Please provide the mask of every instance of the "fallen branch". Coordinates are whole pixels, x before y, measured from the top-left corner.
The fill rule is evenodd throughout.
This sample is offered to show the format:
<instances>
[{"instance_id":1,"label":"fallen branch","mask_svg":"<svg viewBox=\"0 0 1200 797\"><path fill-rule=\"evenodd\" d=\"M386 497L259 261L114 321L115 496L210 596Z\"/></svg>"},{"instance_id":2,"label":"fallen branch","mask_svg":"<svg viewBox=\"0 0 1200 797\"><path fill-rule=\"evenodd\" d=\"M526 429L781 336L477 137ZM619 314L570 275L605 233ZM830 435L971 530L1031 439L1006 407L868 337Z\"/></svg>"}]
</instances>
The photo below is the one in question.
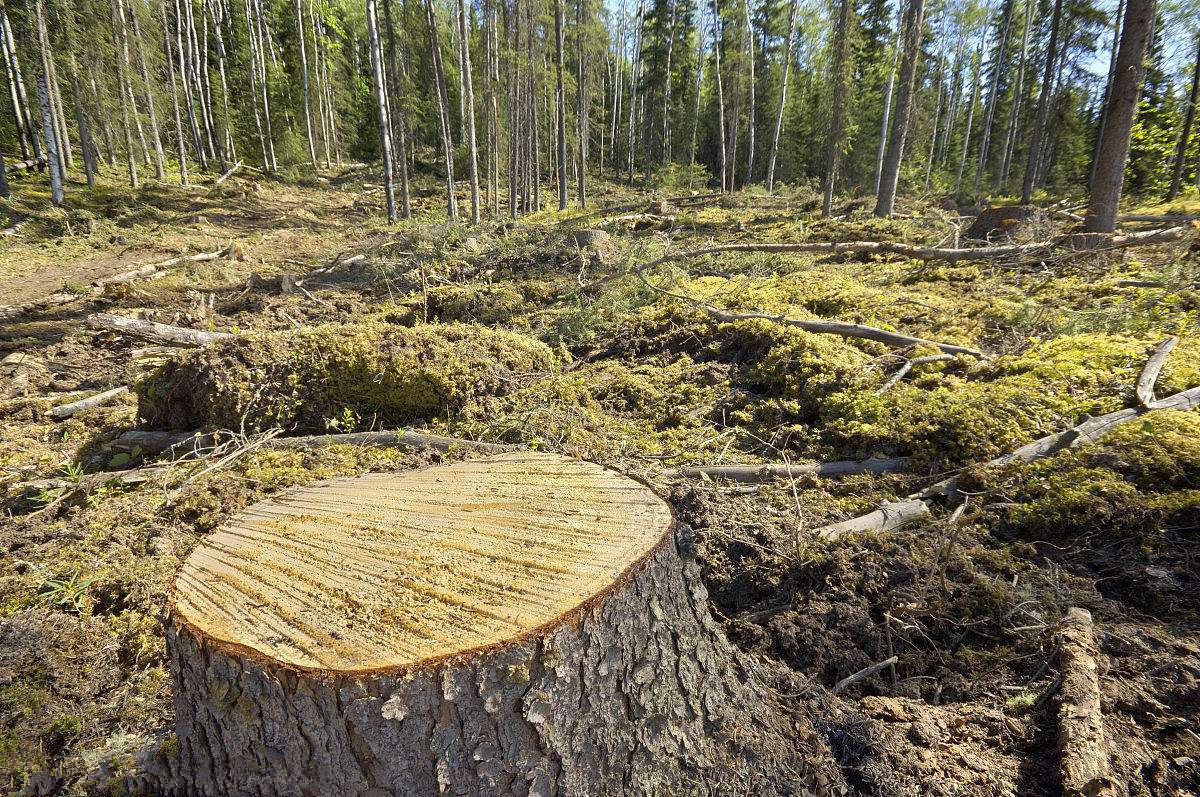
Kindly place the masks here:
<instances>
[{"instance_id":1,"label":"fallen branch","mask_svg":"<svg viewBox=\"0 0 1200 797\"><path fill-rule=\"evenodd\" d=\"M1136 385L1136 395L1138 399L1139 405L1147 409L1156 409L1155 386L1157 380L1165 363L1166 358L1178 342L1178 337L1172 335L1158 345L1154 351L1139 375Z\"/></svg>"},{"instance_id":2,"label":"fallen branch","mask_svg":"<svg viewBox=\"0 0 1200 797\"><path fill-rule=\"evenodd\" d=\"M891 377L877 390L877 394L883 394L899 383L915 366L937 362L949 361L954 359L954 355L944 353L937 355L931 355L908 359L905 362L897 372Z\"/></svg>"},{"instance_id":3,"label":"fallen branch","mask_svg":"<svg viewBox=\"0 0 1200 797\"><path fill-rule=\"evenodd\" d=\"M1187 223L1195 221L1200 221L1200 215L1192 214L1181 214L1167 213L1165 214L1125 214L1118 216L1118 222L1151 223Z\"/></svg>"},{"instance_id":4,"label":"fallen branch","mask_svg":"<svg viewBox=\"0 0 1200 797\"><path fill-rule=\"evenodd\" d=\"M860 461L841 461L821 463L789 464L748 464L701 466L685 468L678 473L684 477L699 477L722 478L737 482L754 483L783 479L791 479L806 475L826 477L865 474L884 474L904 470L908 463L908 458L878 459Z\"/></svg>"},{"instance_id":5,"label":"fallen branch","mask_svg":"<svg viewBox=\"0 0 1200 797\"><path fill-rule=\"evenodd\" d=\"M6 171L11 174L22 171L31 171L43 168L47 162L45 157L38 157L38 158L9 162L6 165Z\"/></svg>"},{"instance_id":6,"label":"fallen branch","mask_svg":"<svg viewBox=\"0 0 1200 797\"><path fill-rule=\"evenodd\" d=\"M930 510L927 502L917 499L883 503L880 508L870 513L826 526L816 530L815 535L824 541L835 541L845 536L859 533L888 531L930 516Z\"/></svg>"},{"instance_id":7,"label":"fallen branch","mask_svg":"<svg viewBox=\"0 0 1200 797\"><path fill-rule=\"evenodd\" d=\"M101 313L88 315L87 323L90 328L105 331L109 331L158 343L168 343L197 346L201 346L218 341L234 338L233 334L221 332L208 332L142 320Z\"/></svg>"},{"instance_id":8,"label":"fallen branch","mask_svg":"<svg viewBox=\"0 0 1200 797\"><path fill-rule=\"evenodd\" d=\"M524 447L515 445L490 443L465 439L419 433L407 429L402 431L385 431L275 438L267 443L268 448L292 448L306 450L331 445L351 445L365 447L432 448L443 451L459 448L496 453L511 451Z\"/></svg>"},{"instance_id":9,"label":"fallen branch","mask_svg":"<svg viewBox=\"0 0 1200 797\"><path fill-rule=\"evenodd\" d=\"M985 356L981 351L967 347L934 341L850 322L797 319L763 312L733 313L719 309L694 297L661 288L646 278L640 267L634 271L641 281L658 293L687 302L702 310L711 317L722 322L733 322L743 320L762 319L788 326L793 326L808 332L818 334L831 334L845 337L871 340L896 347L931 346L951 355L963 354L978 357Z\"/></svg>"},{"instance_id":10,"label":"fallen branch","mask_svg":"<svg viewBox=\"0 0 1200 797\"><path fill-rule=\"evenodd\" d=\"M14 236L26 225L32 220L30 217L23 217L0 231L0 235L9 236Z\"/></svg>"},{"instance_id":11,"label":"fallen branch","mask_svg":"<svg viewBox=\"0 0 1200 797\"><path fill-rule=\"evenodd\" d=\"M92 283L93 287L102 288L107 285L122 284L149 277L164 269L182 262L203 262L218 259L230 252L230 246L226 246L212 252L199 253L194 255L173 257L156 263L144 265L137 268L108 277L100 279Z\"/></svg>"},{"instance_id":12,"label":"fallen branch","mask_svg":"<svg viewBox=\"0 0 1200 797\"><path fill-rule=\"evenodd\" d=\"M69 418L81 411L100 406L128 392L128 386L120 386L85 399L52 407L46 412L49 416L60 420Z\"/></svg>"},{"instance_id":13,"label":"fallen branch","mask_svg":"<svg viewBox=\"0 0 1200 797\"><path fill-rule=\"evenodd\" d=\"M242 167L243 162L240 160L227 171L217 178L213 185L218 186L220 185Z\"/></svg>"},{"instance_id":14,"label":"fallen branch","mask_svg":"<svg viewBox=\"0 0 1200 797\"><path fill-rule=\"evenodd\" d=\"M1061 623L1059 657L1062 682L1058 690L1059 746L1061 779L1064 795L1093 797L1114 794L1115 783L1109 778L1109 754L1105 738L1098 678L1098 649L1094 638L1092 616L1086 609L1071 607Z\"/></svg>"},{"instance_id":15,"label":"fallen branch","mask_svg":"<svg viewBox=\"0 0 1200 797\"><path fill-rule=\"evenodd\" d=\"M839 681L831 690L835 694L839 694L853 684L865 679L873 676L894 665L898 662L898 657L894 655L883 661L871 665Z\"/></svg>"},{"instance_id":16,"label":"fallen branch","mask_svg":"<svg viewBox=\"0 0 1200 797\"><path fill-rule=\"evenodd\" d=\"M796 253L811 252L830 254L893 254L921 260L942 260L953 262L968 260L989 260L1031 255L1050 250L1061 245L1071 246L1075 236L1068 234L1051 240L1033 243L951 248L919 246L888 241L816 242L779 243L747 243L720 245L670 253L646 264L640 269L649 269L668 262L690 259L707 255L734 252ZM1107 237L1105 248L1112 249L1178 240L1188 232L1186 227L1179 226L1163 229L1150 230Z\"/></svg>"}]
</instances>

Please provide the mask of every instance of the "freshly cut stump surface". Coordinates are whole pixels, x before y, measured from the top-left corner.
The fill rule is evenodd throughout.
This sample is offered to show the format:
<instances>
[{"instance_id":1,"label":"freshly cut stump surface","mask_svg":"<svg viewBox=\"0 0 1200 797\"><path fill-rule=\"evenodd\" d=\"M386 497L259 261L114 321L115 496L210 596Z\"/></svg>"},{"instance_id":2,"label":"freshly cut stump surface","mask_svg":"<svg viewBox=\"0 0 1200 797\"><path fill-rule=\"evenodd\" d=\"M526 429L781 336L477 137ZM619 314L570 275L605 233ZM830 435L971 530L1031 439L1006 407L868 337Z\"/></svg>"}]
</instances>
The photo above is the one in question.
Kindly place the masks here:
<instances>
[{"instance_id":1,"label":"freshly cut stump surface","mask_svg":"<svg viewBox=\"0 0 1200 797\"><path fill-rule=\"evenodd\" d=\"M643 484L598 465L551 454L522 452L404 472L337 479L287 493L246 510L206 538L185 561L172 591L167 633L175 695L176 737L142 758L142 769L130 787L170 795L500 795L775 794L821 793L842 780L827 749L804 714L783 704L756 665L732 648L711 617L686 528L678 528L669 506Z\"/></svg>"},{"instance_id":2,"label":"freshly cut stump surface","mask_svg":"<svg viewBox=\"0 0 1200 797\"><path fill-rule=\"evenodd\" d=\"M544 454L521 453L404 473L378 473L329 481L256 505L214 533L190 555L179 574L173 597L174 616L207 638L242 647L286 666L344 673L411 667L523 638L596 598L661 542L673 523L669 507L643 484L591 463Z\"/></svg>"}]
</instances>

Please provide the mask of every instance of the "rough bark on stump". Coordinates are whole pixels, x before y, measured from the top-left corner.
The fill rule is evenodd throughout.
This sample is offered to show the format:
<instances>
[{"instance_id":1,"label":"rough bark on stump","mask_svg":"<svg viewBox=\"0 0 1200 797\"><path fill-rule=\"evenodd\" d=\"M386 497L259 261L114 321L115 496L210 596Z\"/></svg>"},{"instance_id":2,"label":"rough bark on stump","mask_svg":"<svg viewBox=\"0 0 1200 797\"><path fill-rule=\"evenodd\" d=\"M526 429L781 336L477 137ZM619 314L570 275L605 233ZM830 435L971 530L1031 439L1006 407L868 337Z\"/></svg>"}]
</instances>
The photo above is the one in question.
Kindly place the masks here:
<instances>
[{"instance_id":1,"label":"rough bark on stump","mask_svg":"<svg viewBox=\"0 0 1200 797\"><path fill-rule=\"evenodd\" d=\"M149 784L165 795L481 795L790 794L823 793L842 784L831 757L806 720L784 708L754 666L728 643L711 617L686 532L677 528L669 508L645 486L595 465L548 454L516 453L411 472L336 480L258 505L210 537L185 563L173 591L167 634L174 682L178 747L150 764Z\"/></svg>"}]
</instances>

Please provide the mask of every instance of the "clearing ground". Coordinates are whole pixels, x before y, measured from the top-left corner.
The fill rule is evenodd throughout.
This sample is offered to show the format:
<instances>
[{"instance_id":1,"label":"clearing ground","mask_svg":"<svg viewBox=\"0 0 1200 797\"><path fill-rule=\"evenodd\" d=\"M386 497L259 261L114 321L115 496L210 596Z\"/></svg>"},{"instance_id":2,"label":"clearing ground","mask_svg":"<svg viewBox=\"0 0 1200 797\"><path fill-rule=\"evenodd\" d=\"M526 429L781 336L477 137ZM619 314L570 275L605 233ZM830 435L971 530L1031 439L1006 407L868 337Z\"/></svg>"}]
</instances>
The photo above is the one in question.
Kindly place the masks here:
<instances>
[{"instance_id":1,"label":"clearing ground","mask_svg":"<svg viewBox=\"0 0 1200 797\"><path fill-rule=\"evenodd\" d=\"M222 520L263 497L334 476L400 470L478 455L467 451L333 445L298 451L267 445L271 436L403 429L549 450L595 460L653 484L691 529L713 607L733 642L760 657L795 701L807 701L846 778L860 794L1058 794L1059 622L1070 606L1091 611L1099 653L1101 702L1113 781L1128 795L1196 794L1200 787L1200 569L1200 413L1149 411L1096 441L1030 464L976 467L1039 437L1136 403L1134 383L1154 346L1178 335L1156 387L1160 398L1200 384L1200 267L1191 232L1171 244L952 262L887 253L731 252L644 266L667 253L715 244L871 241L950 246L970 222L929 202L903 203L901 218L877 220L852 202L823 220L808 188L777 196L627 195L613 187L602 199L624 210L539 215L469 229L442 223L434 184L421 191L419 219L388 228L369 172L358 169L297 185L239 174L220 187L104 189L71 212L39 212L35 193L8 215L32 220L0 245L0 304L18 308L64 291L69 301L17 310L0 323L0 677L0 786L29 793L118 791L138 749L169 737L173 711L160 622L167 588L183 557ZM958 473L958 501L935 500L931 517L892 531L821 540L816 530L916 492ZM899 472L745 482L680 473L691 466L905 459ZM701 308L861 324L980 351L902 366L939 349L810 332L766 318L721 320ZM201 350L166 351L86 323L96 311L237 335ZM130 430L223 432L221 440L181 456L117 439ZM169 258L232 245L219 259L182 262L148 279L90 289L94 281ZM1004 232L1017 242L1045 240L1071 223L1045 212ZM59 421L50 408L125 384L132 392ZM837 682L893 655L896 662L833 693ZM95 475L163 463L125 481Z\"/></svg>"}]
</instances>

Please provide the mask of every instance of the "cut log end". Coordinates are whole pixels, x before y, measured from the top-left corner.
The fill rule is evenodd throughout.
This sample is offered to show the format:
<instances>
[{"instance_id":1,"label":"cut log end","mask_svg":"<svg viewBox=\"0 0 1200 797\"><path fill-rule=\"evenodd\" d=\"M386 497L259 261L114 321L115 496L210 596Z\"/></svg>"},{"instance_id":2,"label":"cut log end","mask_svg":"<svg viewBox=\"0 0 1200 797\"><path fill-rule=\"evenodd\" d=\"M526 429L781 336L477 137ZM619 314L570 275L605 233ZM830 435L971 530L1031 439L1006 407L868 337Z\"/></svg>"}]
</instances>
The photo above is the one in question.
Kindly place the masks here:
<instances>
[{"instance_id":1,"label":"cut log end","mask_svg":"<svg viewBox=\"0 0 1200 797\"><path fill-rule=\"evenodd\" d=\"M374 474L325 482L258 505L218 530L189 556L178 576L173 595L174 622L193 628L202 638L250 652L290 667L343 673L379 670L410 670L431 662L508 643L555 624L609 590L627 570L663 542L673 523L669 507L646 487L600 466L547 454L517 453L403 474Z\"/></svg>"},{"instance_id":2,"label":"cut log end","mask_svg":"<svg viewBox=\"0 0 1200 797\"><path fill-rule=\"evenodd\" d=\"M711 616L697 565L681 553L671 509L642 484L596 465L549 454L522 452L413 471L334 480L257 505L213 534L187 558L175 584L167 633L175 695L177 749L142 761L151 792L166 795L270 794L422 795L465 794L595 795L687 793L776 795L800 793L842 781L827 747L808 720L762 683L755 666L730 645Z\"/></svg>"}]
</instances>

